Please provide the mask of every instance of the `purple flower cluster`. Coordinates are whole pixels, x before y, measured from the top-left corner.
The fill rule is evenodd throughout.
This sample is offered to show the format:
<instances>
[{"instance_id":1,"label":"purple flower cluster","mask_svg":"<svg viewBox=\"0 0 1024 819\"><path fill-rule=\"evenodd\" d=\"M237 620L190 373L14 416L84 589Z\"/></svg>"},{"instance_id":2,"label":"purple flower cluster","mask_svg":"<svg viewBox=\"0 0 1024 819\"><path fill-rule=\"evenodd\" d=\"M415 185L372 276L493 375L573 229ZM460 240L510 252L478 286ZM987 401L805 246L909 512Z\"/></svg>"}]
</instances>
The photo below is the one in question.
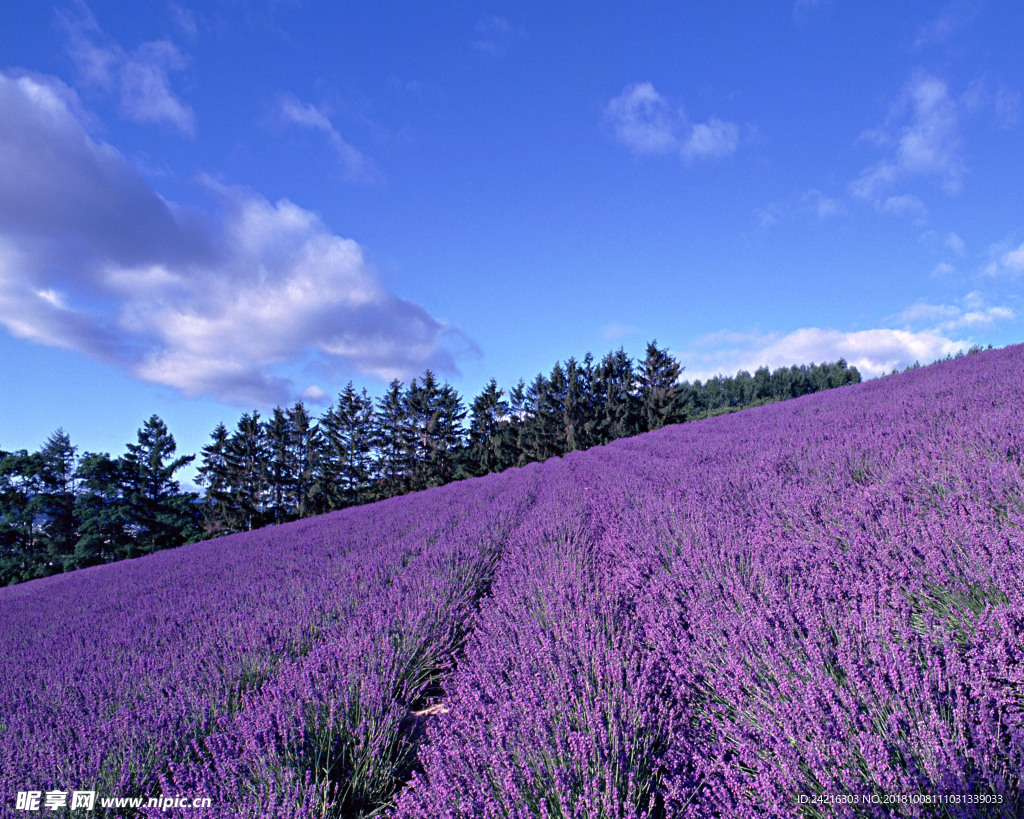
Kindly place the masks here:
<instances>
[{"instance_id":1,"label":"purple flower cluster","mask_svg":"<svg viewBox=\"0 0 1024 819\"><path fill-rule=\"evenodd\" d=\"M0 806L9 812L18 789L93 788L105 793L210 795L214 809L151 815L474 817L1014 817L1024 809L1024 346L976 355L839 390L675 427L529 467L316 518L0 590Z\"/></svg>"}]
</instances>

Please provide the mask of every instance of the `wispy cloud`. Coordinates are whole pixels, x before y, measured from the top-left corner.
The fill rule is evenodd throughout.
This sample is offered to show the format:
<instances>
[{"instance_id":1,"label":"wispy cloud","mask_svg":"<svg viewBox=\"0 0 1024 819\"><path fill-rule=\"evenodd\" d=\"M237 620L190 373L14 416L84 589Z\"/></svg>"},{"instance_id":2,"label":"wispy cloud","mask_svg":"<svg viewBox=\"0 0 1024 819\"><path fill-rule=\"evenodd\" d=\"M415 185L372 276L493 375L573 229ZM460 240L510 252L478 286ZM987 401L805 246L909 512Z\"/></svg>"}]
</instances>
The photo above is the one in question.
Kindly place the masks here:
<instances>
[{"instance_id":1,"label":"wispy cloud","mask_svg":"<svg viewBox=\"0 0 1024 819\"><path fill-rule=\"evenodd\" d=\"M621 94L610 100L605 109L605 116L612 128L615 139L635 154L678 154L685 162L725 157L735 152L740 142L740 128L735 124L713 117L704 123L690 123L682 110L673 110L649 81L628 85Z\"/></svg>"},{"instance_id":2,"label":"wispy cloud","mask_svg":"<svg viewBox=\"0 0 1024 819\"><path fill-rule=\"evenodd\" d=\"M322 133L335 153L346 177L358 181L375 181L379 179L379 174L369 160L356 148L344 139L323 110L310 103L303 102L291 95L284 95L279 102L279 111L284 122Z\"/></svg>"},{"instance_id":3,"label":"wispy cloud","mask_svg":"<svg viewBox=\"0 0 1024 819\"><path fill-rule=\"evenodd\" d=\"M1014 309L1001 305L990 305L980 291L972 291L954 304L935 304L924 301L917 302L894 316L893 320L908 330L923 328L934 333L946 333L964 330L975 330L989 327L1000 321L1007 321L1016 318Z\"/></svg>"},{"instance_id":4,"label":"wispy cloud","mask_svg":"<svg viewBox=\"0 0 1024 819\"><path fill-rule=\"evenodd\" d=\"M928 178L936 180L947 194L959 193L966 169L961 153L961 139L959 131L960 109L944 81L921 71L907 84L884 124L861 135L861 139L872 143L885 151L887 156L864 170L851 185L851 191L857 198L873 202L880 209L891 213L920 215L924 202L914 202L892 189L915 178Z\"/></svg>"},{"instance_id":5,"label":"wispy cloud","mask_svg":"<svg viewBox=\"0 0 1024 819\"><path fill-rule=\"evenodd\" d=\"M497 57L503 55L519 41L526 37L526 31L523 27L514 25L505 18L498 16L492 15L481 18L475 25L475 37L471 43L474 50Z\"/></svg>"},{"instance_id":6,"label":"wispy cloud","mask_svg":"<svg viewBox=\"0 0 1024 819\"><path fill-rule=\"evenodd\" d=\"M297 392L284 371L299 361L344 367L383 379L411 376L428 366L443 372L458 372L450 342L466 341L457 328L433 318L425 309L386 290L355 241L337 236L314 214L286 200L273 203L256 194L203 179L213 205L206 212L178 206L161 198L114 147L91 138L83 126L73 91L54 78L0 73L0 322L12 335L30 342L63 347L122 368L141 379L173 388L188 396L205 395L245 405L287 402Z\"/></svg>"},{"instance_id":7,"label":"wispy cloud","mask_svg":"<svg viewBox=\"0 0 1024 819\"><path fill-rule=\"evenodd\" d=\"M921 26L914 43L916 49L931 45L940 45L945 43L969 25L977 15L978 8L976 3L970 2L954 2L945 6L936 18Z\"/></svg>"},{"instance_id":8,"label":"wispy cloud","mask_svg":"<svg viewBox=\"0 0 1024 819\"><path fill-rule=\"evenodd\" d=\"M186 58L173 43L167 40L147 41L131 51L127 51L104 35L88 7L80 2L71 9L57 13L68 38L68 53L76 65L81 84L119 94L121 115L139 122L168 123L190 137L196 134L196 118L193 110L179 100L170 87L170 72L185 69Z\"/></svg>"},{"instance_id":9,"label":"wispy cloud","mask_svg":"<svg viewBox=\"0 0 1024 819\"><path fill-rule=\"evenodd\" d=\"M819 190L812 189L782 200L776 201L757 209L755 215L759 225L764 228L772 227L781 220L800 215L811 215L822 221L846 213L846 208L840 199L828 196Z\"/></svg>"},{"instance_id":10,"label":"wispy cloud","mask_svg":"<svg viewBox=\"0 0 1024 819\"><path fill-rule=\"evenodd\" d=\"M1024 275L1024 242L1015 247L1009 242L1003 242L992 246L989 251L991 259L988 265L984 268L983 273L988 276L1010 276L1014 277Z\"/></svg>"}]
</instances>

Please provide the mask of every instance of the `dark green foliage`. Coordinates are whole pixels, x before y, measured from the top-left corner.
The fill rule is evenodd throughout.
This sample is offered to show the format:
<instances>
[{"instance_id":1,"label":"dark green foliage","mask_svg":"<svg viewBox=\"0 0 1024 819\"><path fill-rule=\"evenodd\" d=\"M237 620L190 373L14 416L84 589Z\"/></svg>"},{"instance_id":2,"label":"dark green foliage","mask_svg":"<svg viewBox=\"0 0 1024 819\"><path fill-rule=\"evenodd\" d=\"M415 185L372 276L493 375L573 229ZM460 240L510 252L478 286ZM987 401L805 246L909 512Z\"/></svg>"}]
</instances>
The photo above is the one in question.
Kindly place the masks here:
<instances>
[{"instance_id":1,"label":"dark green foliage","mask_svg":"<svg viewBox=\"0 0 1024 819\"><path fill-rule=\"evenodd\" d=\"M667 349L658 349L656 340L648 344L644 361L640 362L637 368L636 382L640 406L639 431L649 431L658 429L668 424L677 423L685 419L681 416L681 399L678 382L682 368L676 360L670 356Z\"/></svg>"},{"instance_id":2,"label":"dark green foliage","mask_svg":"<svg viewBox=\"0 0 1024 819\"><path fill-rule=\"evenodd\" d=\"M321 483L318 488L318 498L323 509L335 509L362 503L371 498L371 481L373 476L374 422L374 404L365 389L358 393L350 380L336 401L320 420L320 434L322 441L320 460Z\"/></svg>"},{"instance_id":3,"label":"dark green foliage","mask_svg":"<svg viewBox=\"0 0 1024 819\"><path fill-rule=\"evenodd\" d=\"M225 425L221 422L211 435L211 443L202 449L202 461L198 471L198 482L206 488L204 503L204 531L207 536L214 536L231 532L230 525L232 514L231 478L228 461L229 434Z\"/></svg>"},{"instance_id":4,"label":"dark green foliage","mask_svg":"<svg viewBox=\"0 0 1024 819\"><path fill-rule=\"evenodd\" d=\"M129 496L130 479L124 459L112 459L108 453L86 453L79 462L77 469L79 492L75 502L75 510L79 521L78 538L73 556L66 568L81 568L134 556L142 552L134 536L132 512Z\"/></svg>"},{"instance_id":5,"label":"dark green foliage","mask_svg":"<svg viewBox=\"0 0 1024 819\"><path fill-rule=\"evenodd\" d=\"M389 497L406 491L411 481L413 433L401 382L396 379L390 383L386 393L379 400L374 416L374 448L376 452L375 467L377 474L377 498Z\"/></svg>"},{"instance_id":6,"label":"dark green foliage","mask_svg":"<svg viewBox=\"0 0 1024 819\"><path fill-rule=\"evenodd\" d=\"M464 457L465 471L469 476L478 476L501 471L515 464L517 457L515 441L516 435L510 416L510 405L503 397L505 392L498 387L496 380L492 379L471 405L468 444Z\"/></svg>"},{"instance_id":7,"label":"dark green foliage","mask_svg":"<svg viewBox=\"0 0 1024 819\"><path fill-rule=\"evenodd\" d=\"M414 490L442 485L453 479L459 449L462 443L461 422L467 414L457 393L449 384L440 385L429 368L421 381L413 379L404 397L409 431L407 454L411 463L410 488Z\"/></svg>"},{"instance_id":8,"label":"dark green foliage","mask_svg":"<svg viewBox=\"0 0 1024 819\"><path fill-rule=\"evenodd\" d=\"M199 510L195 493L182 493L174 474L195 459L194 455L175 457L176 443L163 421L154 414L138 432L137 443L127 445L127 453L122 460L128 509L134 530L135 547L138 553L145 554L179 545L191 536L199 527Z\"/></svg>"},{"instance_id":9,"label":"dark green foliage","mask_svg":"<svg viewBox=\"0 0 1024 819\"><path fill-rule=\"evenodd\" d=\"M184 493L172 476L195 456L174 457L176 445L165 424L154 414L138 432L137 443L128 444L125 456L115 459L107 454L87 453L80 458L63 429L54 433L38 452L1 453L0 462L0 583L11 583L143 554L177 545L199 534L201 511L196 493Z\"/></svg>"},{"instance_id":10,"label":"dark green foliage","mask_svg":"<svg viewBox=\"0 0 1024 819\"><path fill-rule=\"evenodd\" d=\"M34 512L29 504L35 493L35 478L39 457L38 453L31 455L25 450L12 453L1 453L0 464L0 582L5 584L29 579L36 576L36 567L42 563L41 545L35 535L33 527Z\"/></svg>"},{"instance_id":11,"label":"dark green foliage","mask_svg":"<svg viewBox=\"0 0 1024 819\"><path fill-rule=\"evenodd\" d=\"M683 367L653 340L637 363L620 348L595 363L592 354L555 363L551 371L504 391L493 378L467 410L456 390L429 370L407 385L395 379L376 401L350 381L322 417L314 419L302 403L274 409L265 421L257 410L242 415L233 433L220 423L203 449L197 477L206 495L182 492L172 476L195 456L175 456L175 441L155 414L146 423L121 459L88 452L76 463L76 449L59 429L37 453L0 451L0 585L142 554L195 540L284 522L550 458L680 422L859 382L860 373L844 361L742 372L691 383L679 381Z\"/></svg>"}]
</instances>

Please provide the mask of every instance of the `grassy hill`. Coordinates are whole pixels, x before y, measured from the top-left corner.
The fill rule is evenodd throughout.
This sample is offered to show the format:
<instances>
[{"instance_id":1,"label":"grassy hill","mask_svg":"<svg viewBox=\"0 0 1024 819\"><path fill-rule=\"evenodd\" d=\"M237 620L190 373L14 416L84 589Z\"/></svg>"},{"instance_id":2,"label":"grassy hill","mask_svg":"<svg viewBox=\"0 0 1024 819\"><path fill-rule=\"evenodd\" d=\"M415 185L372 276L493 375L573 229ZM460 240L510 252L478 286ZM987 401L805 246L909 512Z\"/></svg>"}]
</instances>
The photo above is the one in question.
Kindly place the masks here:
<instances>
[{"instance_id":1,"label":"grassy hill","mask_svg":"<svg viewBox=\"0 0 1024 819\"><path fill-rule=\"evenodd\" d=\"M101 808L89 815L308 817L384 814L399 817L1019 816L1024 809L1024 347L1013 347L648 434L528 467L288 524L0 590L0 806L17 816L18 793L94 790L102 797L210 798L210 808Z\"/></svg>"}]
</instances>

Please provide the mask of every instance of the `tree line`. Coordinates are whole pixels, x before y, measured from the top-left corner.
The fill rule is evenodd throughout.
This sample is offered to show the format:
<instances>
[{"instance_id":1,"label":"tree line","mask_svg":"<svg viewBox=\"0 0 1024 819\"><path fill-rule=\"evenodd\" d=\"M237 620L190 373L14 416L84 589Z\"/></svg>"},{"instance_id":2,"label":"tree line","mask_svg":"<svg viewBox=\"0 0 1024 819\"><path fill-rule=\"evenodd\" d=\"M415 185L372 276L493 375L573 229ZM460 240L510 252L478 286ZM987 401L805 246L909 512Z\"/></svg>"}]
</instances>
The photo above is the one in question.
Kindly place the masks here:
<instances>
[{"instance_id":1,"label":"tree line","mask_svg":"<svg viewBox=\"0 0 1024 819\"><path fill-rule=\"evenodd\" d=\"M200 456L199 479L205 490L206 536L242 531L437 486L459 479L484 475L709 415L859 382L859 372L844 361L741 373L690 383L680 381L682 366L665 350L650 342L644 360L634 361L621 348L598 361L591 355L556 363L550 372L505 390L493 378L467 406L452 386L441 382L430 370L406 384L394 379L382 396L374 398L349 382L324 414L315 420L302 402L288 408L277 407L265 418L257 411L243 414L232 432L220 423Z\"/></svg>"},{"instance_id":2,"label":"tree line","mask_svg":"<svg viewBox=\"0 0 1024 819\"><path fill-rule=\"evenodd\" d=\"M175 457L174 439L157 416L150 418L122 458L86 452L79 460L64 431L56 432L38 453L0 453L0 584L142 554L191 541L275 524L503 470L686 421L859 382L860 373L843 361L717 376L702 383L681 381L682 365L654 341L647 345L645 359L635 361L620 348L596 361L591 354L556 363L550 372L503 390L493 378L467 406L456 390L429 370L407 384L394 379L381 396L372 397L349 382L323 414L315 418L303 404L244 413L231 431L222 422L214 429L198 460L198 477L203 495L182 491L172 476L196 456Z\"/></svg>"},{"instance_id":3,"label":"tree line","mask_svg":"<svg viewBox=\"0 0 1024 819\"><path fill-rule=\"evenodd\" d=\"M51 435L39 451L0 452L0 586L135 556L175 546L202 536L203 512L198 493L182 491L173 474L192 461L194 456L175 456L176 444L163 421L154 414L138 432L136 443L128 443L125 454L115 459L106 453L79 453L63 428Z\"/></svg>"}]
</instances>

